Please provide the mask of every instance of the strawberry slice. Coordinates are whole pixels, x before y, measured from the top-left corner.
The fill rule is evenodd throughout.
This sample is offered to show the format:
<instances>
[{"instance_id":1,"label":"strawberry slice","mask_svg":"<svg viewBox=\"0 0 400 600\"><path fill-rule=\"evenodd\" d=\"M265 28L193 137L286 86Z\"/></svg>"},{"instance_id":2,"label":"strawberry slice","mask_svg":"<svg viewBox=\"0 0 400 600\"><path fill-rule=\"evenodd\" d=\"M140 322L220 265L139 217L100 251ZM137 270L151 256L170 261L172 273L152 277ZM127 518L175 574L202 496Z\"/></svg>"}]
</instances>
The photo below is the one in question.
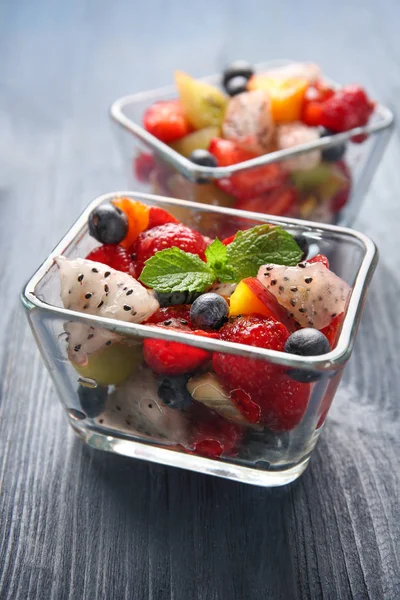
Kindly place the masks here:
<instances>
[{"instance_id":1,"label":"strawberry slice","mask_svg":"<svg viewBox=\"0 0 400 600\"><path fill-rule=\"evenodd\" d=\"M291 212L295 204L298 197L298 193L296 188L292 186L283 186L280 188L269 192L261 196L245 200L239 200L236 206L238 209L272 215L285 215Z\"/></svg>"},{"instance_id":2,"label":"strawberry slice","mask_svg":"<svg viewBox=\"0 0 400 600\"><path fill-rule=\"evenodd\" d=\"M118 245L112 244L106 244L94 249L87 255L86 259L104 264L112 268L129 274L133 277L136 277L136 266L131 257L130 253L124 248Z\"/></svg>"},{"instance_id":3,"label":"strawberry slice","mask_svg":"<svg viewBox=\"0 0 400 600\"><path fill-rule=\"evenodd\" d=\"M176 375L193 372L211 357L211 354L206 350L192 346L179 342L174 342L167 340L149 338L144 340L143 347L144 360L152 370L159 374ZM218 334L206 332L202 330L195 330L189 332L195 335L218 339ZM188 331L188 327L179 327L177 322L172 322L173 327L165 325L165 327L158 324L157 326L162 328L184 330Z\"/></svg>"},{"instance_id":4,"label":"strawberry slice","mask_svg":"<svg viewBox=\"0 0 400 600\"><path fill-rule=\"evenodd\" d=\"M259 156L240 147L239 145L232 141L221 138L213 138L210 143L209 148L209 152L215 156L219 167L225 167L252 159Z\"/></svg>"},{"instance_id":5,"label":"strawberry slice","mask_svg":"<svg viewBox=\"0 0 400 600\"><path fill-rule=\"evenodd\" d=\"M286 182L288 175L279 164L275 163L269 164L236 173L227 178L217 180L216 183L223 191L241 200L245 200L253 198L269 192L281 186Z\"/></svg>"},{"instance_id":6,"label":"strawberry slice","mask_svg":"<svg viewBox=\"0 0 400 600\"><path fill-rule=\"evenodd\" d=\"M213 366L216 372L223 382L227 390L231 390L231 396L236 405L250 421L263 423L275 431L281 431L293 429L301 420L307 407L310 390L310 385L291 380L286 374L283 367L258 359L251 359L239 356L220 353L213 353ZM219 333L222 339L229 341L265 348L282 351L286 341L289 336L289 332L284 325L273 318L267 319L258 315L239 317L223 326Z\"/></svg>"},{"instance_id":7,"label":"strawberry slice","mask_svg":"<svg viewBox=\"0 0 400 600\"><path fill-rule=\"evenodd\" d=\"M342 324L344 317L344 311L342 313L335 317L333 321L326 327L320 330L327 338L329 342L332 350L336 345L337 341L340 334Z\"/></svg>"},{"instance_id":8,"label":"strawberry slice","mask_svg":"<svg viewBox=\"0 0 400 600\"><path fill-rule=\"evenodd\" d=\"M294 319L290 318L288 312L279 303L274 295L255 277L250 277L243 280L245 283L270 312L271 316L284 325L290 332L294 332L298 327Z\"/></svg>"},{"instance_id":9,"label":"strawberry slice","mask_svg":"<svg viewBox=\"0 0 400 600\"><path fill-rule=\"evenodd\" d=\"M321 254L318 254L312 258L307 260L307 263L312 263L310 264L317 263L321 263L325 265L328 270L329 268L329 261L327 257L325 255Z\"/></svg>"},{"instance_id":10,"label":"strawberry slice","mask_svg":"<svg viewBox=\"0 0 400 600\"><path fill-rule=\"evenodd\" d=\"M230 456L234 455L237 447L243 436L243 429L237 425L229 422L222 418L215 415L210 416L205 420L197 420L193 422L193 428L192 433L193 441L192 443L193 453L208 458L216 458L222 455Z\"/></svg>"},{"instance_id":11,"label":"strawberry slice","mask_svg":"<svg viewBox=\"0 0 400 600\"><path fill-rule=\"evenodd\" d=\"M278 163L272 163L237 173L228 178L221 179L216 182L219 187L227 193L236 197L241 200L249 199L258 196L275 188L284 183L287 178L287 174ZM218 166L222 167L229 166L255 158L257 154L245 150L232 141L219 138L215 138L210 142L209 151L217 158Z\"/></svg>"},{"instance_id":12,"label":"strawberry slice","mask_svg":"<svg viewBox=\"0 0 400 600\"><path fill-rule=\"evenodd\" d=\"M134 174L139 181L147 184L150 180L150 176L156 165L153 155L149 153L141 152L133 159L133 168Z\"/></svg>"},{"instance_id":13,"label":"strawberry slice","mask_svg":"<svg viewBox=\"0 0 400 600\"><path fill-rule=\"evenodd\" d=\"M192 128L185 116L183 108L179 100L170 100L168 101L160 101L155 103L146 110L143 117L143 124L145 129L151 134L161 141L167 143L172 142L186 135L192 131Z\"/></svg>"},{"instance_id":14,"label":"strawberry slice","mask_svg":"<svg viewBox=\"0 0 400 600\"><path fill-rule=\"evenodd\" d=\"M151 206L149 210L149 220L147 229L150 229L154 227L168 223L180 223L177 219L167 211L159 207Z\"/></svg>"}]
</instances>

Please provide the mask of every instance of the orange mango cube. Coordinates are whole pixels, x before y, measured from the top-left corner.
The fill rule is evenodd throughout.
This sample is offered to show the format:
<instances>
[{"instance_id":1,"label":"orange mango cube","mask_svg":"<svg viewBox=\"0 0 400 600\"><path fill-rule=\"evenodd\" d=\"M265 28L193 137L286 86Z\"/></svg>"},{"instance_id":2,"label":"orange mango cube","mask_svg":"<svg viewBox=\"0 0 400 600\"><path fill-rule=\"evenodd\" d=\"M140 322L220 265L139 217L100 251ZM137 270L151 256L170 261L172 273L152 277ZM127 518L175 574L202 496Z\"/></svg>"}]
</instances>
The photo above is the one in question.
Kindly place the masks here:
<instances>
[{"instance_id":1,"label":"orange mango cube","mask_svg":"<svg viewBox=\"0 0 400 600\"><path fill-rule=\"evenodd\" d=\"M275 79L263 74L255 74L249 81L247 86L249 90L263 90L268 92L271 102L271 109L272 117L275 123L286 123L300 120L301 118L306 91L309 86L309 82L303 78Z\"/></svg>"}]
</instances>

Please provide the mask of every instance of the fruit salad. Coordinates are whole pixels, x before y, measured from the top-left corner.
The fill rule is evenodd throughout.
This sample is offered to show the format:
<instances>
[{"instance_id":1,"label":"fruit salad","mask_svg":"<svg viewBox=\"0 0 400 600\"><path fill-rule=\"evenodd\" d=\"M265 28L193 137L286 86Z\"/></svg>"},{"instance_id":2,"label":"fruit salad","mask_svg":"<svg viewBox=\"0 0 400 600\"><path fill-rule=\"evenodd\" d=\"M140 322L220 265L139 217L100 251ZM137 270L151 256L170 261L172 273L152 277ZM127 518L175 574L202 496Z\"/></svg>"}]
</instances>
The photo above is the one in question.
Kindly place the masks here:
<instances>
[{"instance_id":1,"label":"fruit salad","mask_svg":"<svg viewBox=\"0 0 400 600\"><path fill-rule=\"evenodd\" d=\"M143 114L142 125L147 132L198 166L212 168L222 167L235 169L232 174L200 177L193 183L163 160L161 155L142 152L134 158L134 172L138 180L150 184L152 191L164 195L262 213L308 219L322 222L335 223L351 196L353 172L347 157L352 150L367 139L366 135L357 135L346 141L338 140L335 144L311 149L298 155L291 152L306 144L312 143L366 125L374 113L375 105L361 86L351 85L335 88L325 80L319 66L306 63L294 63L257 73L253 66L244 61L235 61L222 73L220 88L179 71L175 73L177 98L155 102ZM261 156L271 155L273 162L243 169L237 167ZM285 158L278 158L278 151L285 151L290 154Z\"/></svg>"},{"instance_id":2,"label":"fruit salad","mask_svg":"<svg viewBox=\"0 0 400 600\"><path fill-rule=\"evenodd\" d=\"M182 222L161 207L147 205L129 198L115 197L112 202L99 205L89 214L88 229L97 246L85 257L71 258L57 257L61 299L65 308L93 315L144 325L147 332L145 337L129 336L77 320L63 323L66 355L76 373L80 409L95 427L118 432L149 443L208 458L256 464L267 469L283 460L284 452L301 438L296 434L303 428L307 441L323 424L332 396L332 379L317 370L290 367L248 354L229 353L228 345L233 342L238 348L272 350L281 355L319 356L330 352L336 344L351 291L349 285L330 270L328 258L311 250L306 237L292 235L282 227L263 223L240 230L226 239L210 238ZM316 389L320 395L322 385L324 389L318 410L313 409L307 419L307 410ZM177 333L178 340L166 338L165 331ZM181 338L178 334L190 334L192 344ZM213 342L214 350L204 348L204 341Z\"/></svg>"}]
</instances>

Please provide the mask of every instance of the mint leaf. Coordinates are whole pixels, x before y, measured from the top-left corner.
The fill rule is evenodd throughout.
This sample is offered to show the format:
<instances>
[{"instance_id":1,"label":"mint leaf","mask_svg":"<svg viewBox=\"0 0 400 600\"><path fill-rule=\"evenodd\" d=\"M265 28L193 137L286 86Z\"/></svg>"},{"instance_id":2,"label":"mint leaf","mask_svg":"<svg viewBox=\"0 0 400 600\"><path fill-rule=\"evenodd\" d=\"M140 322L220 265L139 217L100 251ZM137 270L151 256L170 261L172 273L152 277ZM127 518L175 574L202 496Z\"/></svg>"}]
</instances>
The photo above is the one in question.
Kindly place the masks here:
<instances>
[{"instance_id":1,"label":"mint leaf","mask_svg":"<svg viewBox=\"0 0 400 600\"><path fill-rule=\"evenodd\" d=\"M227 256L227 247L217 238L206 248L205 253L207 259L207 263L213 268L218 269L226 264Z\"/></svg>"},{"instance_id":2,"label":"mint leaf","mask_svg":"<svg viewBox=\"0 0 400 600\"><path fill-rule=\"evenodd\" d=\"M290 266L295 265L302 259L302 252L292 235L287 232L280 227L263 224L248 230L238 232L233 242L227 246L227 263L233 269L235 280L238 282L247 277L256 276L260 266L267 263L272 263Z\"/></svg>"},{"instance_id":3,"label":"mint leaf","mask_svg":"<svg viewBox=\"0 0 400 600\"><path fill-rule=\"evenodd\" d=\"M175 247L172 247L158 252L145 262L144 268L139 278L139 280L147 286L157 291L168 293L184 291L193 291L201 292L206 290L216 279L213 269L206 263L200 259L197 255L185 252Z\"/></svg>"},{"instance_id":4,"label":"mint leaf","mask_svg":"<svg viewBox=\"0 0 400 600\"><path fill-rule=\"evenodd\" d=\"M227 248L217 237L207 248L205 252L207 263L213 270L215 274L215 278L222 282L235 282L235 276L233 270L227 263Z\"/></svg>"}]
</instances>

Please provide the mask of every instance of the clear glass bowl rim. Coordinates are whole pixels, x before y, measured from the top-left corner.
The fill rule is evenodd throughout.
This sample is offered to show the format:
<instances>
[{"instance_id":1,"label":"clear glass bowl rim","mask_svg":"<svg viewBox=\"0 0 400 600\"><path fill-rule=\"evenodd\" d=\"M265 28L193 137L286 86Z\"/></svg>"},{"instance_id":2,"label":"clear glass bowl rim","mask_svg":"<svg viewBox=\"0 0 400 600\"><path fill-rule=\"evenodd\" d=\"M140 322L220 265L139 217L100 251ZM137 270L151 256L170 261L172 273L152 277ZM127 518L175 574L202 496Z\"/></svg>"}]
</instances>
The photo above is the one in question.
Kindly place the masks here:
<instances>
[{"instance_id":1,"label":"clear glass bowl rim","mask_svg":"<svg viewBox=\"0 0 400 600\"><path fill-rule=\"evenodd\" d=\"M317 149L322 149L345 142L354 136L365 134L372 135L389 128L393 126L394 116L391 110L378 102L375 107L375 114L379 117L378 121L340 133L324 137L309 143L303 144L291 149L275 151L238 164L226 167L204 167L195 164L146 131L142 126L131 119L124 112L125 107L133 103L147 101L155 101L168 94L177 93L174 84L160 88L121 97L112 103L110 110L110 115L113 120L149 146L165 160L190 179L195 180L201 177L207 177L213 179L219 179L228 177L235 173L296 156ZM279 59L271 61L259 63L254 66L257 73L265 70L299 62L288 59ZM215 84L220 82L221 74L219 73L198 79ZM324 79L337 89L341 85L324 75Z\"/></svg>"},{"instance_id":2,"label":"clear glass bowl rim","mask_svg":"<svg viewBox=\"0 0 400 600\"><path fill-rule=\"evenodd\" d=\"M373 241L366 235L348 228L294 219L219 207L143 193L128 191L116 191L99 196L91 202L24 287L21 296L22 303L28 311L38 309L47 315L68 320L80 321L96 327L106 328L121 334L141 337L162 339L179 342L198 347L213 352L225 352L255 359L266 359L270 362L288 367L310 369L323 372L337 370L348 360L351 354L367 290L378 260L378 251ZM48 303L38 297L36 288L54 265L56 257L62 255L80 238L87 232L87 223L90 212L98 205L120 196L129 198L168 209L168 204L190 209L196 212L209 212L282 226L288 228L293 227L308 232L336 234L357 240L364 249L364 255L355 281L340 335L335 349L323 355L306 357L193 335L186 333L126 322L94 315L85 315L80 312L59 307Z\"/></svg>"}]
</instances>

